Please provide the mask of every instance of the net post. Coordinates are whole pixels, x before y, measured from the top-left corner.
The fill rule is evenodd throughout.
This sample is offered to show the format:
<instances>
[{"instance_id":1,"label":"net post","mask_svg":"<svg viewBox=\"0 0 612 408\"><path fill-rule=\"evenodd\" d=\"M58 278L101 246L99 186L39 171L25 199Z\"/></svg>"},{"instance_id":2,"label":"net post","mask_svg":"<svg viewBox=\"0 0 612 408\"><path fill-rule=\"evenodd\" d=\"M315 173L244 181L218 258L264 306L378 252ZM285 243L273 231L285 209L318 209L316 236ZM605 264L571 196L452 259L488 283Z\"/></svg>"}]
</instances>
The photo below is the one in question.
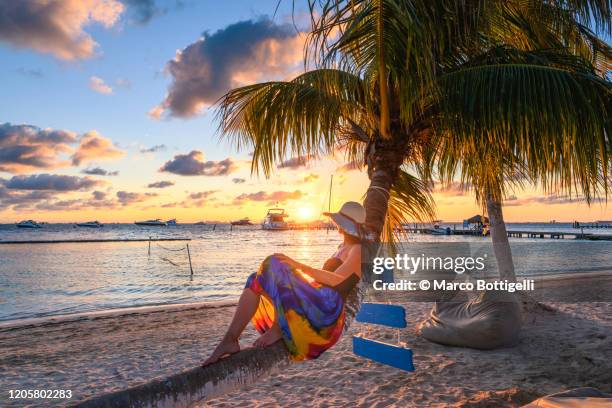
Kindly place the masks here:
<instances>
[{"instance_id":1,"label":"net post","mask_svg":"<svg viewBox=\"0 0 612 408\"><path fill-rule=\"evenodd\" d=\"M187 251L189 263L190 268L191 276L193 276L193 271L191 258L190 253L189 245L187 243L186 245Z\"/></svg>"}]
</instances>

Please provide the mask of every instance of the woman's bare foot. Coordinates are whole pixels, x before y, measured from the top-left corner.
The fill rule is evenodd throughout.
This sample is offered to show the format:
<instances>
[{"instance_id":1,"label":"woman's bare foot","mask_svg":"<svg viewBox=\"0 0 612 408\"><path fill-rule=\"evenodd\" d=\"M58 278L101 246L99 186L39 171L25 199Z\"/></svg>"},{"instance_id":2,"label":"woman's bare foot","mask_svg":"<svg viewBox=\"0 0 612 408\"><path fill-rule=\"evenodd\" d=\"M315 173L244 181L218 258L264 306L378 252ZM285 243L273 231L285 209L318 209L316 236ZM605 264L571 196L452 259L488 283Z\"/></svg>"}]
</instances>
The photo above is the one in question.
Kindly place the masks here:
<instances>
[{"instance_id":1,"label":"woman's bare foot","mask_svg":"<svg viewBox=\"0 0 612 408\"><path fill-rule=\"evenodd\" d=\"M267 331L256 340L253 344L253 346L259 348L263 348L273 344L280 340L282 336L280 327L275 323L272 328Z\"/></svg>"},{"instance_id":2,"label":"woman's bare foot","mask_svg":"<svg viewBox=\"0 0 612 408\"><path fill-rule=\"evenodd\" d=\"M240 348L238 340L232 339L228 337L225 337L212 353L202 364L203 367L213 363L217 361L225 355L230 355L239 352Z\"/></svg>"}]
</instances>

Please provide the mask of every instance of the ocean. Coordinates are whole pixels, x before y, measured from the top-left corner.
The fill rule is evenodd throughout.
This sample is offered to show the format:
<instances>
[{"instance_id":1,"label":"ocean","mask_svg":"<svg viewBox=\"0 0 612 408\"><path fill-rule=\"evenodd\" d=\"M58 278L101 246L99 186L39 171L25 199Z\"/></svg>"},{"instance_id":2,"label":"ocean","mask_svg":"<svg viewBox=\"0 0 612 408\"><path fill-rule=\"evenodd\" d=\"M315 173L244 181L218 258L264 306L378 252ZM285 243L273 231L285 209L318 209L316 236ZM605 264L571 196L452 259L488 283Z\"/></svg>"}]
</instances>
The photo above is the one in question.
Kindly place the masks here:
<instances>
[{"instance_id":1,"label":"ocean","mask_svg":"<svg viewBox=\"0 0 612 408\"><path fill-rule=\"evenodd\" d=\"M128 224L108 224L99 229L76 228L71 224L45 224L42 229L28 230L0 224L0 241L57 240L73 239L190 238L192 241L151 242L150 255L148 242L127 242L0 245L0 321L88 312L118 308L237 299L249 274L255 272L263 258L272 253L281 252L313 266L320 266L335 250L342 239L336 230L264 232L258 226L238 227L184 224L165 227L144 227ZM540 274L577 273L612 269L612 242L539 239L511 239L517 275ZM411 244L439 242L479 244L489 242L486 237L411 235L403 245L409 249ZM524 230L576 232L569 224L529 224L508 224L508 230ZM587 230L595 234L612 234L612 229ZM189 244L193 273L190 268L185 244Z\"/></svg>"}]
</instances>

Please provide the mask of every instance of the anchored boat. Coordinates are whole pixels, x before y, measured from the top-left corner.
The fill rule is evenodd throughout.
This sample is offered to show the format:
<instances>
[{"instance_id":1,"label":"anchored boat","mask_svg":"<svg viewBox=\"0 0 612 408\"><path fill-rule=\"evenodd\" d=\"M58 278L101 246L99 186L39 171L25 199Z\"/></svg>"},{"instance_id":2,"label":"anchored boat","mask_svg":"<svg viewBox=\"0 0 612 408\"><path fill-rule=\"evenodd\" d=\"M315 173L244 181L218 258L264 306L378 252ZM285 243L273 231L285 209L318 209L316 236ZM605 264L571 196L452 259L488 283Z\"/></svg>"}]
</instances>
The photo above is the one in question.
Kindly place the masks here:
<instances>
[{"instance_id":1,"label":"anchored boat","mask_svg":"<svg viewBox=\"0 0 612 408\"><path fill-rule=\"evenodd\" d=\"M269 209L262 225L263 230L276 230L274 231L283 230L289 230L289 225L285 220L288 216L285 212L285 210L280 208L273 208Z\"/></svg>"},{"instance_id":2,"label":"anchored boat","mask_svg":"<svg viewBox=\"0 0 612 408\"><path fill-rule=\"evenodd\" d=\"M103 224L102 224L97 221L92 221L88 222L78 223L75 225L78 227L95 228L99 228L103 227Z\"/></svg>"},{"instance_id":3,"label":"anchored boat","mask_svg":"<svg viewBox=\"0 0 612 408\"><path fill-rule=\"evenodd\" d=\"M35 221L31 220L26 220L18 223L15 225L19 228L26 228L31 229L42 228L40 224Z\"/></svg>"},{"instance_id":4,"label":"anchored boat","mask_svg":"<svg viewBox=\"0 0 612 408\"><path fill-rule=\"evenodd\" d=\"M232 220L231 225L236 226L248 226L253 225L253 224L248 217L235 221L233 221Z\"/></svg>"},{"instance_id":5,"label":"anchored boat","mask_svg":"<svg viewBox=\"0 0 612 408\"><path fill-rule=\"evenodd\" d=\"M165 226L169 225L167 223L162 221L159 219L155 219L153 220L139 221L135 222L136 225L143 226Z\"/></svg>"}]
</instances>

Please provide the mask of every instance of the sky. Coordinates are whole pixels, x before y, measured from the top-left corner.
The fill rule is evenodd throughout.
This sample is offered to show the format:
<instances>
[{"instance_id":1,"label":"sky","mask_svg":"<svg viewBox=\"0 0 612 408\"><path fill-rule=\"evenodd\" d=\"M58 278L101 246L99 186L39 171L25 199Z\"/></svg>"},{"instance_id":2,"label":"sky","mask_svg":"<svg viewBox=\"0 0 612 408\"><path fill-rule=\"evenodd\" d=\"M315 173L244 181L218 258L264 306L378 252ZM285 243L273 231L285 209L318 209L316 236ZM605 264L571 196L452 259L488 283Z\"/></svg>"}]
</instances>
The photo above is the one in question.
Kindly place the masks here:
<instances>
[{"instance_id":1,"label":"sky","mask_svg":"<svg viewBox=\"0 0 612 408\"><path fill-rule=\"evenodd\" d=\"M270 79L288 79L301 71L304 35L295 29L290 16L295 15L298 27L306 12L298 4L294 12L290 1L281 2L277 10L277 0L211 2L191 0L102 0L0 1L0 88L3 96L0 100L0 224L29 219L51 222L73 222L93 220L104 222L129 222L153 218L177 218L180 222L227 221L245 217L261 221L268 207L280 205L297 221L316 219L327 206L331 175L333 179L332 210L347 200L361 200L369 184L365 173L345 169L342 155L306 162L290 157L268 178L251 174L249 151L238 151L228 138L220 136L213 106L215 101L231 88ZM506 221L592 221L612 218L612 208L604 203L587 204L565 196L548 196L531 187L513 193L505 203ZM438 218L447 221L459 221L480 212L472 194L454 186L433 188Z\"/></svg>"}]
</instances>

